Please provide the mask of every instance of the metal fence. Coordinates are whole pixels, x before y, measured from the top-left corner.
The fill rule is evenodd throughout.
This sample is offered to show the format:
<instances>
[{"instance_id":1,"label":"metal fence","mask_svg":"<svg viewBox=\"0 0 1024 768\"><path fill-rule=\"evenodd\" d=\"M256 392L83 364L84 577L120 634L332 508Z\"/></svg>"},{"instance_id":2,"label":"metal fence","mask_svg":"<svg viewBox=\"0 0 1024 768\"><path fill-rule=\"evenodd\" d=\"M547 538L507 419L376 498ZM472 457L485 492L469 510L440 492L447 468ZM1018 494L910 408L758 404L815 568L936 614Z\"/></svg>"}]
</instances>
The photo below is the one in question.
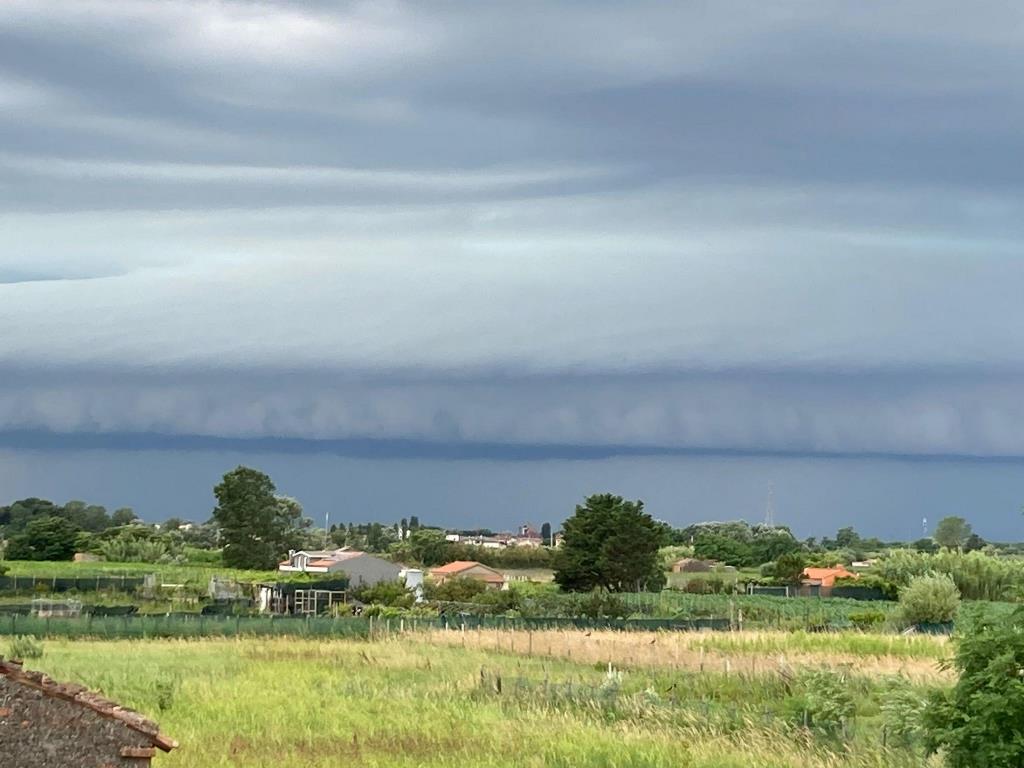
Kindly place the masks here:
<instances>
[{"instance_id":1,"label":"metal fence","mask_svg":"<svg viewBox=\"0 0 1024 768\"><path fill-rule=\"evenodd\" d=\"M54 637L116 639L179 638L254 636L338 637L368 637L371 625L369 620L358 618L333 619L329 618L256 617L185 614L107 616L87 615L75 618L48 618L12 614L0 617L0 635L29 635L42 638Z\"/></svg>"},{"instance_id":2,"label":"metal fence","mask_svg":"<svg viewBox=\"0 0 1024 768\"><path fill-rule=\"evenodd\" d=\"M442 616L438 618L286 617L206 615L186 613L159 615L109 615L101 613L84 613L77 617L44 617L32 615L0 614L0 635L28 635L44 638L83 638L120 639L287 636L302 637L362 638L388 636L399 633L444 629L455 631L483 629L518 631L563 630L607 630L645 632L668 631L729 631L740 627L726 617L684 620L662 619L508 618L502 617ZM952 632L953 624L918 626L917 631L930 634L946 634Z\"/></svg>"},{"instance_id":3,"label":"metal fence","mask_svg":"<svg viewBox=\"0 0 1024 768\"><path fill-rule=\"evenodd\" d=\"M515 617L462 615L443 615L434 624L443 628L530 630L565 629L598 629L628 631L686 631L707 630L728 631L732 625L729 618L704 618L680 619L658 618L634 618L626 619L571 617Z\"/></svg>"},{"instance_id":4,"label":"metal fence","mask_svg":"<svg viewBox=\"0 0 1024 768\"><path fill-rule=\"evenodd\" d=\"M644 619L570 619L552 618L518 619L498 617L380 618L347 617L341 618L313 617L264 617L185 614L115 616L92 614L71 618L10 614L0 616L0 635L30 635L38 637L153 638L184 638L252 636L341 637L363 637L387 635L400 632L440 629L496 629L519 630L564 629L605 629L642 632L661 631L729 630L729 619L705 619L688 621Z\"/></svg>"},{"instance_id":5,"label":"metal fence","mask_svg":"<svg viewBox=\"0 0 1024 768\"><path fill-rule=\"evenodd\" d=\"M145 578L141 576L124 576L70 577L8 576L0 576L0 592L11 594L25 594L42 592L59 593L72 591L87 592L93 591L100 592L133 592L144 585Z\"/></svg>"}]
</instances>

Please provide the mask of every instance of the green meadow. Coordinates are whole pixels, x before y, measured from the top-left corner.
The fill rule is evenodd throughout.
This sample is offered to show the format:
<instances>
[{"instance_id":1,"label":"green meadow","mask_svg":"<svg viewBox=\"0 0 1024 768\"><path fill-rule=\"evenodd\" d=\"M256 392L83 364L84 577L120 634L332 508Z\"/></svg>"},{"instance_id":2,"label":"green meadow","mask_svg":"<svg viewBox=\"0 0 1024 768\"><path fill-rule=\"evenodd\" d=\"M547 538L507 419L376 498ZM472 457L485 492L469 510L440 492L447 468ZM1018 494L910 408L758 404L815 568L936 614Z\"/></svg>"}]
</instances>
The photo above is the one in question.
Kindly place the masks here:
<instances>
[{"instance_id":1,"label":"green meadow","mask_svg":"<svg viewBox=\"0 0 1024 768\"><path fill-rule=\"evenodd\" d=\"M319 768L339 766L520 766L693 767L929 766L913 726L913 714L931 687L949 684L939 673L904 677L898 672L907 649L887 639L842 644L843 664L835 665L826 639L757 634L723 637L685 633L616 633L615 642L642 645L648 656L621 653L612 661L613 641L603 638L610 659L552 657L520 638L489 649L451 632L397 635L389 639L324 641L289 639L102 641L45 640L43 656L28 663L58 679L78 681L154 718L182 746L155 761L157 768L268 768L294 763ZM940 641L915 642L912 655L922 669L931 669L947 650ZM684 663L672 643L697 648L707 667ZM582 633L562 633L566 643L582 644L599 638ZM754 652L767 660L756 667L743 662ZM661 643L666 649L659 663L649 663ZM857 656L874 661L858 673ZM877 661L892 654L891 670ZM789 652L792 663L775 659Z\"/></svg>"}]
</instances>

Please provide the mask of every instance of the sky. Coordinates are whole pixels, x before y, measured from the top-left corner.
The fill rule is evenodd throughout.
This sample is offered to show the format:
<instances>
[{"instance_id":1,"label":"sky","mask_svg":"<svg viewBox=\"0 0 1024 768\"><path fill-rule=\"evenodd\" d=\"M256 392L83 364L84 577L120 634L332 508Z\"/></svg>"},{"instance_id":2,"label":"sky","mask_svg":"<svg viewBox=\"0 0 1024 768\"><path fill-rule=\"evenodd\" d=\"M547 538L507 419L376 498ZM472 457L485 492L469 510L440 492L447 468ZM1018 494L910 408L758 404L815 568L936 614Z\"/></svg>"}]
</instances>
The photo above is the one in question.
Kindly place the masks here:
<instances>
[{"instance_id":1,"label":"sky","mask_svg":"<svg viewBox=\"0 0 1024 768\"><path fill-rule=\"evenodd\" d=\"M775 488L776 518L811 536L851 524L881 536L918 535L923 520L961 513L990 538L1024 538L1024 260L1019 253L1024 234L1024 60L1019 56L1024 9L1008 3L908 2L883 6L832 2L601 3L194 2L9 0L0 5L0 501L30 495L134 506L147 519L208 516L217 477L240 462L262 467L315 518L395 520L420 505L437 525L501 527L566 517L587 492L611 491L645 499L651 512L671 522L763 517L769 485Z\"/></svg>"}]
</instances>

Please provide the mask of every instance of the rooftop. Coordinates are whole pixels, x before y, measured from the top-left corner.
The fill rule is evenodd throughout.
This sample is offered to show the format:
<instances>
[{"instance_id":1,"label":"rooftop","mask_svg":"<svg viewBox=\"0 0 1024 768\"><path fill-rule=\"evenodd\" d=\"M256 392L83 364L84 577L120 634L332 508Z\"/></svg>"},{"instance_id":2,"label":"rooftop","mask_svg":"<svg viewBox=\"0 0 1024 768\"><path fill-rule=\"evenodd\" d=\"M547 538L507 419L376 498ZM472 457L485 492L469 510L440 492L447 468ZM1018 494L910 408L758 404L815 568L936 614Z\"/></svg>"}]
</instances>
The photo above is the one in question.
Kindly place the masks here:
<instances>
[{"instance_id":1,"label":"rooftop","mask_svg":"<svg viewBox=\"0 0 1024 768\"><path fill-rule=\"evenodd\" d=\"M36 689L48 696L73 702L111 720L115 720L144 735L157 747L166 752L179 746L176 741L160 733L158 725L136 712L121 706L78 684L57 682L41 672L25 670L20 661L6 660L0 657L0 675L21 685Z\"/></svg>"}]
</instances>

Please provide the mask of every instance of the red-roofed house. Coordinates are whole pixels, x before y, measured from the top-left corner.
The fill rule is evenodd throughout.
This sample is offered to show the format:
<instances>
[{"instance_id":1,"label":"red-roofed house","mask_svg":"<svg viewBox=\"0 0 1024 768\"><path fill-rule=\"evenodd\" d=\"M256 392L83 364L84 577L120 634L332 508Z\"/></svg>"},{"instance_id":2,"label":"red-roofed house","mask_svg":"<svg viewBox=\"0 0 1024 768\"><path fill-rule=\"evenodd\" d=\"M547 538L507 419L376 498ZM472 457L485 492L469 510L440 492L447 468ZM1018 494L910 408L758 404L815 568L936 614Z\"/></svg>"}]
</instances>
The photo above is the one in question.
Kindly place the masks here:
<instances>
[{"instance_id":1,"label":"red-roofed house","mask_svg":"<svg viewBox=\"0 0 1024 768\"><path fill-rule=\"evenodd\" d=\"M859 574L850 572L842 564L837 564L830 568L809 567L805 568L802 574L803 578L803 583L811 586L832 587L834 586L836 579L848 578L859 579Z\"/></svg>"},{"instance_id":2,"label":"red-roofed house","mask_svg":"<svg viewBox=\"0 0 1024 768\"><path fill-rule=\"evenodd\" d=\"M474 561L456 561L431 570L431 576L437 584L443 584L446 580L454 578L469 578L485 582L488 588L501 589L506 587L505 577L498 571Z\"/></svg>"}]
</instances>

